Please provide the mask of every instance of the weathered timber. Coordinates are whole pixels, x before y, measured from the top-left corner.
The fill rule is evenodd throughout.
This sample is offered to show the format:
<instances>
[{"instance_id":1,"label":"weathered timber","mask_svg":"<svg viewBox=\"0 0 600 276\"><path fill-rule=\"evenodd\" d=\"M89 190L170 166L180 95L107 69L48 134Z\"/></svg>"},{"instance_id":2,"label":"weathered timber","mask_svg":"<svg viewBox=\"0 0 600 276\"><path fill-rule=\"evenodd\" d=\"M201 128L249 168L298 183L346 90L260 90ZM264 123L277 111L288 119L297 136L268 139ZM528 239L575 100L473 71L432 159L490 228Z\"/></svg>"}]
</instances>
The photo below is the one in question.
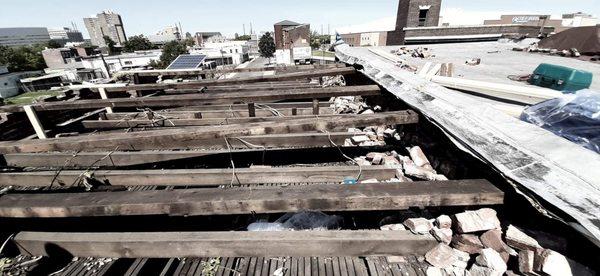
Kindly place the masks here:
<instances>
[{"instance_id":1,"label":"weathered timber","mask_svg":"<svg viewBox=\"0 0 600 276\"><path fill-rule=\"evenodd\" d=\"M292 83L262 83L239 85L208 86L207 87L191 89L168 89L164 91L165 94L170 95L184 94L201 93L229 92L236 92L256 90L267 91L271 90L292 89L305 89L322 88L318 83L294 82Z\"/></svg>"},{"instance_id":2,"label":"weathered timber","mask_svg":"<svg viewBox=\"0 0 600 276\"><path fill-rule=\"evenodd\" d=\"M275 71L278 72L293 72L297 71L321 69L338 68L343 68L347 66L341 62L337 64L315 65L280 66L258 67L223 69L186 69L182 70L178 69L164 70L129 70L121 71L115 74L116 76L129 75L136 75L145 77L148 76L196 76L210 74L238 73L251 72Z\"/></svg>"},{"instance_id":3,"label":"weathered timber","mask_svg":"<svg viewBox=\"0 0 600 276\"><path fill-rule=\"evenodd\" d=\"M256 91L236 92L208 93L168 96L160 96L145 98L115 98L73 101L74 102L56 102L40 103L31 105L36 111L61 110L94 109L105 107L150 107L154 108L159 107L187 106L209 104L226 104L246 102L263 102L302 99L325 98L343 96L371 96L380 94L380 90L378 86L374 85L364 85L362 86L354 86L319 88L303 90L288 90ZM23 107L19 106L2 106L0 111L7 112L20 112L24 111Z\"/></svg>"},{"instance_id":4,"label":"weathered timber","mask_svg":"<svg viewBox=\"0 0 600 276\"><path fill-rule=\"evenodd\" d=\"M318 184L305 186L269 187L260 188L244 187L225 189L216 188L150 191L139 191L83 193L33 194L10 194L0 197L0 217L23 218L37 217L44 218L156 215L183 216L227 215L235 214L296 212L302 210L337 211L368 211L399 210L416 207L497 205L503 203L503 192L485 180L458 180L456 181L437 181L393 183L375 183L354 185Z\"/></svg>"},{"instance_id":5,"label":"weathered timber","mask_svg":"<svg viewBox=\"0 0 600 276\"><path fill-rule=\"evenodd\" d=\"M345 177L356 177L361 170L358 166L331 166L327 167L301 167L279 168L241 168L235 169L235 175L233 169L181 169L159 170L102 170L94 171L94 178L101 180L108 180L111 185L128 186L144 186L151 185L211 187L231 184L233 179L233 185L280 183L341 183ZM37 171L35 172L0 173L0 186L41 187L53 185L59 186L77 184L85 171L62 171L58 174L54 171ZM380 166L368 166L362 168L361 179L372 179L387 180L395 177L396 169Z\"/></svg>"},{"instance_id":6,"label":"weathered timber","mask_svg":"<svg viewBox=\"0 0 600 276\"><path fill-rule=\"evenodd\" d=\"M197 257L227 257L248 256L253 257L298 256L353 256L376 255L423 255L438 244L431 235L415 235L408 231L285 231L283 232L159 232L113 233L63 233L41 232L20 232L15 237L15 242L23 255L48 256L53 254L53 249L65 252L77 257L148 258Z\"/></svg>"},{"instance_id":7,"label":"weathered timber","mask_svg":"<svg viewBox=\"0 0 600 276\"><path fill-rule=\"evenodd\" d=\"M156 111L151 113L151 114L143 112L126 112L106 114L106 120L116 120L139 119L148 119L148 115L152 116L156 119L158 115L168 119L179 119L222 118L238 118L249 117L249 112L247 108L245 109L218 110L202 111ZM255 107L255 115L258 117L278 116L273 111L266 109L263 104ZM297 113L294 115L313 115L313 108L296 108ZM279 113L285 116L294 116L291 108L273 108ZM320 108L320 115L330 115L334 114L334 110L327 107L325 108ZM271 106L271 104L267 104L267 106Z\"/></svg>"},{"instance_id":8,"label":"weathered timber","mask_svg":"<svg viewBox=\"0 0 600 276\"><path fill-rule=\"evenodd\" d=\"M409 110L345 117L306 119L298 119L277 123L254 123L231 125L199 127L190 127L183 129L173 129L117 134L101 134L86 136L58 138L39 140L0 142L0 153L14 153L63 151L134 150L159 149L180 149L191 148L196 139L224 139L228 137L309 132L314 131L343 131L351 127L363 127L375 125L386 125L413 124L418 122L418 114Z\"/></svg>"},{"instance_id":9,"label":"weathered timber","mask_svg":"<svg viewBox=\"0 0 600 276\"><path fill-rule=\"evenodd\" d=\"M160 110L161 112L174 111L221 111L228 110L226 111L235 110L246 110L247 106L246 104L230 104L224 105L206 105L192 106L180 107L164 109ZM284 102L282 103L271 103L265 104L271 107L276 109L293 108L312 108L312 102ZM331 103L327 102L320 102L320 108L330 107Z\"/></svg>"},{"instance_id":10,"label":"weathered timber","mask_svg":"<svg viewBox=\"0 0 600 276\"><path fill-rule=\"evenodd\" d=\"M298 80L325 76L348 75L356 73L356 70L352 67L344 67L342 68L337 68L314 70L304 71L282 74L267 76L223 79L212 79L178 83L172 83L127 85L122 87L107 87L106 90L111 92L120 91L137 90L135 91L152 90L177 89L182 89L199 88L214 85L223 85L242 84L262 82Z\"/></svg>"},{"instance_id":11,"label":"weathered timber","mask_svg":"<svg viewBox=\"0 0 600 276\"><path fill-rule=\"evenodd\" d=\"M201 126L226 125L265 122L281 122L298 119L317 118L317 116L313 115L302 116L292 116L280 117L276 116L264 117L227 118L213 118L191 119L184 119L156 118L151 120L147 119L101 120L90 120L82 121L83 126L87 129L112 129L133 128L174 127ZM360 115L321 115L320 118L330 118L354 116L362 116Z\"/></svg>"},{"instance_id":12,"label":"weathered timber","mask_svg":"<svg viewBox=\"0 0 600 276\"><path fill-rule=\"evenodd\" d=\"M229 153L224 139L208 139L206 140L195 140L196 148L223 148L219 150L210 150L168 151L162 150L126 152L117 151L113 152L77 152L23 153L3 154L5 164L10 167L88 167L92 166L101 167L118 167L154 163ZM326 147L332 146L329 139L338 145L342 145L346 139L350 138L357 133L339 132L329 134L319 133L285 134L281 135L266 135L243 137L242 139L228 138L232 153L255 152L268 152L272 150L282 150L286 148L303 148Z\"/></svg>"}]
</instances>

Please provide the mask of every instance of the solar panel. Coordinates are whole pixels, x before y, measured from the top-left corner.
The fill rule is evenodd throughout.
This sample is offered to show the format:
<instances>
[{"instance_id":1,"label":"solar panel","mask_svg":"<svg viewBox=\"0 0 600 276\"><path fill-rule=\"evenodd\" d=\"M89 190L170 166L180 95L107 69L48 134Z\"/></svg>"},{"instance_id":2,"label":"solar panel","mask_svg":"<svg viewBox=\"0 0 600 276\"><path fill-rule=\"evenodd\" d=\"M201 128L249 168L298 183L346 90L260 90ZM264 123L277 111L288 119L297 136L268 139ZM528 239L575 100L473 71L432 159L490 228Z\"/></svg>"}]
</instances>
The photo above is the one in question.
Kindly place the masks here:
<instances>
[{"instance_id":1,"label":"solar panel","mask_svg":"<svg viewBox=\"0 0 600 276\"><path fill-rule=\"evenodd\" d=\"M206 55L194 55L186 54L184 55L180 55L166 68L169 69L194 69L199 68L206 57Z\"/></svg>"}]
</instances>

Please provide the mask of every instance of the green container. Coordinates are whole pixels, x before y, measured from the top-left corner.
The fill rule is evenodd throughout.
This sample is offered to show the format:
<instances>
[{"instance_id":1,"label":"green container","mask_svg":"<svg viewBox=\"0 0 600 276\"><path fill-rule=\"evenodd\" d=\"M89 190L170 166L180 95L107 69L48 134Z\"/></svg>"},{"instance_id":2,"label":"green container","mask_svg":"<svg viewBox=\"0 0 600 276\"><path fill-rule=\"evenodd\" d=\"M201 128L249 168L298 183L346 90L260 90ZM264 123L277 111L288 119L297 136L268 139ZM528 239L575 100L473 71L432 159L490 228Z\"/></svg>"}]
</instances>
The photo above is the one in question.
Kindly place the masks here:
<instances>
[{"instance_id":1,"label":"green container","mask_svg":"<svg viewBox=\"0 0 600 276\"><path fill-rule=\"evenodd\" d=\"M573 93L580 90L589 88L592 82L593 74L589 72L581 70L578 70L562 66L543 63L539 65L530 78L528 82L534 85L560 91L564 93Z\"/></svg>"}]
</instances>

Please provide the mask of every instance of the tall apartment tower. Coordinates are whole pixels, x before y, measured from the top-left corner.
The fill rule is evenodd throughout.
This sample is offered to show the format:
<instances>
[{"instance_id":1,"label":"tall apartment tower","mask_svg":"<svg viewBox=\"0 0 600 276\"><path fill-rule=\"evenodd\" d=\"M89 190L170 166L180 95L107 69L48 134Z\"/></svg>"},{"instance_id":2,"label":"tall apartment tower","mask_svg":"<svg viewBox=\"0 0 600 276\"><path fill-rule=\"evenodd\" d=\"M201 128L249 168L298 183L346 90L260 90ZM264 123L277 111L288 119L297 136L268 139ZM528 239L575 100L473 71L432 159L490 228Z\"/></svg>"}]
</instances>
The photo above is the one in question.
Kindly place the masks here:
<instances>
[{"instance_id":1,"label":"tall apartment tower","mask_svg":"<svg viewBox=\"0 0 600 276\"><path fill-rule=\"evenodd\" d=\"M105 11L100 13L95 17L88 18L84 18L84 22L90 36L92 44L102 47L106 47L107 46L104 40L104 36L108 36L119 46L123 45L127 40L122 20L120 15L115 13L111 11Z\"/></svg>"},{"instance_id":2,"label":"tall apartment tower","mask_svg":"<svg viewBox=\"0 0 600 276\"><path fill-rule=\"evenodd\" d=\"M407 27L429 27L438 26L439 22L442 0L399 0L399 4L396 23L395 30L388 33L387 41L387 45L404 45L405 35L403 29Z\"/></svg>"}]
</instances>

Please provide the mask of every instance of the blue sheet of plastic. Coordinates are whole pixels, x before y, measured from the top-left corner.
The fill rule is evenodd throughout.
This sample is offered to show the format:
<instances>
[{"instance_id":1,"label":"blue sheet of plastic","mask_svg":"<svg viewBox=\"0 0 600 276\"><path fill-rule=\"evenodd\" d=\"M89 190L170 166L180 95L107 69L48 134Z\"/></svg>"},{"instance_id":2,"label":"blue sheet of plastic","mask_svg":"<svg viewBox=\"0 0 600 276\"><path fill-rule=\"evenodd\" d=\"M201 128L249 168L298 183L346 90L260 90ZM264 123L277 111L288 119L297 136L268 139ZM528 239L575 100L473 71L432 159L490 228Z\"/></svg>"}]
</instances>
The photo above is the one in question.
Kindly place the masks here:
<instances>
[{"instance_id":1,"label":"blue sheet of plastic","mask_svg":"<svg viewBox=\"0 0 600 276\"><path fill-rule=\"evenodd\" d=\"M582 90L572 95L566 95L562 97L546 101L530 107L524 110L521 116L521 120L537 125L586 148L596 152L600 154L600 92L591 90Z\"/></svg>"}]
</instances>

